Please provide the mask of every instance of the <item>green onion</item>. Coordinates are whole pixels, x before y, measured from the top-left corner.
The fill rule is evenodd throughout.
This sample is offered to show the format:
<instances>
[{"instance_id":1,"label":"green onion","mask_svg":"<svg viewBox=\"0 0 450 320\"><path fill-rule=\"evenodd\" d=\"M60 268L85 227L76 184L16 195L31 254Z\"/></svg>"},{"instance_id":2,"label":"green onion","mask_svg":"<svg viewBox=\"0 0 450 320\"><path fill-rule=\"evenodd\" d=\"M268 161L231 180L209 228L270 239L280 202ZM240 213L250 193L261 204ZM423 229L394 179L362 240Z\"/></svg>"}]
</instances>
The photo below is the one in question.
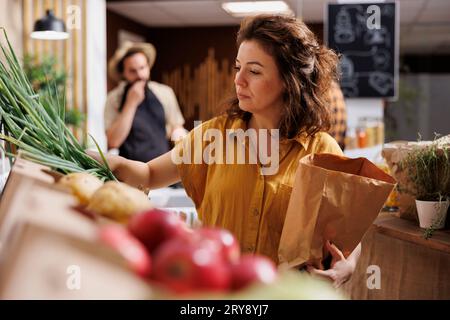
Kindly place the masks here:
<instances>
[{"instance_id":1,"label":"green onion","mask_svg":"<svg viewBox=\"0 0 450 320\"><path fill-rule=\"evenodd\" d=\"M102 152L95 139L91 136L105 164L102 164L88 155L81 144L64 123L65 113L65 106L60 103L60 99L49 94L42 97L34 91L10 43L4 28L0 28L3 32L7 45L0 42L0 48L4 58L0 63L0 120L4 133L0 133L0 139L19 148L21 156L27 159L50 167L62 173L85 172L92 174L103 180L116 180L106 161ZM16 157L9 152L9 156Z\"/></svg>"}]
</instances>

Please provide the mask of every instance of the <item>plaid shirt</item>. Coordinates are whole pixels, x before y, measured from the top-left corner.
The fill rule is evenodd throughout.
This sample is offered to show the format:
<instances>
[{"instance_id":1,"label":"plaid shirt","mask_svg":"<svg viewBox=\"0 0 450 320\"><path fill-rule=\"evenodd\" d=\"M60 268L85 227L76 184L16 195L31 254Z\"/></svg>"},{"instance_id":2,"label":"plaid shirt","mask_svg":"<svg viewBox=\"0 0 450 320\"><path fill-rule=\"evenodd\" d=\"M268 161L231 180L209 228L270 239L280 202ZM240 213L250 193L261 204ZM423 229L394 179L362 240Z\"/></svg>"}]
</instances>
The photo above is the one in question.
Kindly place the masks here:
<instances>
[{"instance_id":1,"label":"plaid shirt","mask_svg":"<svg viewBox=\"0 0 450 320\"><path fill-rule=\"evenodd\" d=\"M343 151L345 148L345 141L347 126L347 119L346 106L343 94L338 83L334 82L332 83L329 93L329 104L331 112L330 114L331 118L331 125L329 133L337 141Z\"/></svg>"}]
</instances>

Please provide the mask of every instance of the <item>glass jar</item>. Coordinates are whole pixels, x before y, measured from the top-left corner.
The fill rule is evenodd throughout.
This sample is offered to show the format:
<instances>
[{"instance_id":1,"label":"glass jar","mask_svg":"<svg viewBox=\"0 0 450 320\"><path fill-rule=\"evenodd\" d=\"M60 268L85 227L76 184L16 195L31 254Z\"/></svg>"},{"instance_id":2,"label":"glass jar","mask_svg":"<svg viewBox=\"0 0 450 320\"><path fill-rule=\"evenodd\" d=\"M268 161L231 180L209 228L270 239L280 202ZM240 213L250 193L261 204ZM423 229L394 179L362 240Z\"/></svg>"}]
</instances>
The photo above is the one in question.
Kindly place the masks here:
<instances>
[{"instance_id":1,"label":"glass jar","mask_svg":"<svg viewBox=\"0 0 450 320\"><path fill-rule=\"evenodd\" d=\"M368 145L366 129L365 127L358 127L356 130L358 148L366 148Z\"/></svg>"}]
</instances>

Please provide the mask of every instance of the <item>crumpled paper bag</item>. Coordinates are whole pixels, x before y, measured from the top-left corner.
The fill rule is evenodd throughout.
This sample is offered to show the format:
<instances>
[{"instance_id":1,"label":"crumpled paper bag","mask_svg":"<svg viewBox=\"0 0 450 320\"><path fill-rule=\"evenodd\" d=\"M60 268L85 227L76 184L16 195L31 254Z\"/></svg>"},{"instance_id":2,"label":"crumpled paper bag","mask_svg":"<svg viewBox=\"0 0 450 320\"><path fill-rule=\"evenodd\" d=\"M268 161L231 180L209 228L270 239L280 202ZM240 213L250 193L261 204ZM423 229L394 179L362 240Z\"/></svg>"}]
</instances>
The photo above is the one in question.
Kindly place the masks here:
<instances>
[{"instance_id":1,"label":"crumpled paper bag","mask_svg":"<svg viewBox=\"0 0 450 320\"><path fill-rule=\"evenodd\" d=\"M329 240L333 243L347 256L354 250L376 218L395 185L394 179L368 160L364 158L352 159L331 154L312 154L301 159L297 171L280 241L279 256L280 268L290 268L302 266L307 263L319 268L323 268L322 262L325 257L323 250L325 241Z\"/></svg>"}]
</instances>

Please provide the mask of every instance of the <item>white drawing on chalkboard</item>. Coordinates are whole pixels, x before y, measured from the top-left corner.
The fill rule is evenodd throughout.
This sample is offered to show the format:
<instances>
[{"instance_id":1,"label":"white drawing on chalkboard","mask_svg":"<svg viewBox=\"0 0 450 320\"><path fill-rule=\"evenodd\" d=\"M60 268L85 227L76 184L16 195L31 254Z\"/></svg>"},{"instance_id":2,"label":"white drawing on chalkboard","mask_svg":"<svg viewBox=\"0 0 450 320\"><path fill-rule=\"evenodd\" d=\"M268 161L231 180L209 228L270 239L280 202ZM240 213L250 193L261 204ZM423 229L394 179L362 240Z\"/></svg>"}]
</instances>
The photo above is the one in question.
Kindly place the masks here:
<instances>
[{"instance_id":1,"label":"white drawing on chalkboard","mask_svg":"<svg viewBox=\"0 0 450 320\"><path fill-rule=\"evenodd\" d=\"M382 26L372 29L367 29L367 21L370 17L367 12L364 11L362 6L358 5L352 6L341 7L336 15L336 21L334 27L334 39L337 44L346 44L354 42L361 32L365 32L364 37L364 43L368 45L374 45L385 44L390 47L390 35L386 27ZM389 15L393 14L392 7L388 9L382 9ZM355 22L352 26L352 16L355 20Z\"/></svg>"},{"instance_id":2,"label":"white drawing on chalkboard","mask_svg":"<svg viewBox=\"0 0 450 320\"><path fill-rule=\"evenodd\" d=\"M345 96L358 96L358 79L355 75L354 70L354 66L353 62L344 55L343 54L340 62L339 69L341 78L340 81L341 88Z\"/></svg>"},{"instance_id":3,"label":"white drawing on chalkboard","mask_svg":"<svg viewBox=\"0 0 450 320\"><path fill-rule=\"evenodd\" d=\"M390 55L388 51L383 49L378 49L374 55L373 56L374 67L377 69L380 69L385 70L389 67L391 60Z\"/></svg>"},{"instance_id":4,"label":"white drawing on chalkboard","mask_svg":"<svg viewBox=\"0 0 450 320\"><path fill-rule=\"evenodd\" d=\"M352 61L345 56L347 55L342 55L340 66L341 77L342 76L344 78L352 78L354 73L354 66Z\"/></svg>"},{"instance_id":5,"label":"white drawing on chalkboard","mask_svg":"<svg viewBox=\"0 0 450 320\"><path fill-rule=\"evenodd\" d=\"M346 44L354 42L361 33L367 31L367 22L370 16L364 9L362 5L354 5L350 6L346 6L340 8L336 15L336 21L334 27L335 32L334 37L335 43L342 44ZM382 33L380 34L374 34L375 38L369 38L368 41L381 41L382 44L385 41L381 39L384 34ZM352 18L354 18L354 22L352 25ZM373 30L379 30L378 26L377 28Z\"/></svg>"},{"instance_id":6,"label":"white drawing on chalkboard","mask_svg":"<svg viewBox=\"0 0 450 320\"><path fill-rule=\"evenodd\" d=\"M358 84L360 78L368 77L368 82L369 86L382 95L386 95L389 91L394 88L394 79L391 74L384 72L374 71L376 72L355 72L351 78L342 77L340 82L342 90L345 95L349 97L357 96L359 91L358 90Z\"/></svg>"},{"instance_id":7,"label":"white drawing on chalkboard","mask_svg":"<svg viewBox=\"0 0 450 320\"><path fill-rule=\"evenodd\" d=\"M384 44L388 47L390 47L390 35L386 28L387 27L382 26L378 29L367 30L366 34L364 36L364 43L367 45L380 45Z\"/></svg>"},{"instance_id":8,"label":"white drawing on chalkboard","mask_svg":"<svg viewBox=\"0 0 450 320\"><path fill-rule=\"evenodd\" d=\"M394 88L394 80L391 74L383 72L379 72L377 71L370 74L368 82L370 86L380 93L380 94L385 95L393 88Z\"/></svg>"},{"instance_id":9,"label":"white drawing on chalkboard","mask_svg":"<svg viewBox=\"0 0 450 320\"><path fill-rule=\"evenodd\" d=\"M382 49L377 48L379 47L373 47L368 51L344 51L343 54L348 57L356 56L357 57L366 57L370 59L372 59L374 68L376 69L380 69L384 70L388 68L391 60L390 56L389 51Z\"/></svg>"},{"instance_id":10,"label":"white drawing on chalkboard","mask_svg":"<svg viewBox=\"0 0 450 320\"><path fill-rule=\"evenodd\" d=\"M394 86L394 80L392 76L388 73L379 71L371 72L355 72L354 67L353 61L345 55L343 55L339 65L340 69L340 75L341 77L340 82L342 90L346 97L350 97L357 96L359 92L358 85L359 79L364 77L368 77L368 85L382 95L386 95Z\"/></svg>"},{"instance_id":11,"label":"white drawing on chalkboard","mask_svg":"<svg viewBox=\"0 0 450 320\"><path fill-rule=\"evenodd\" d=\"M349 8L353 8L352 7L358 11L355 13L356 21L357 22L356 27L359 29L365 30L367 27L367 21L368 17L365 12L363 8L360 6L353 7L355 6L353 6Z\"/></svg>"},{"instance_id":12,"label":"white drawing on chalkboard","mask_svg":"<svg viewBox=\"0 0 450 320\"><path fill-rule=\"evenodd\" d=\"M341 8L336 16L336 23L334 27L335 31L334 35L334 39L336 43L350 43L354 41L356 37L355 32L352 28L351 19L349 12L345 8Z\"/></svg>"},{"instance_id":13,"label":"white drawing on chalkboard","mask_svg":"<svg viewBox=\"0 0 450 320\"><path fill-rule=\"evenodd\" d=\"M386 95L389 91L394 88L394 79L391 74L384 72L376 71L374 72L355 72L353 77L359 78L368 77L368 85L382 95Z\"/></svg>"},{"instance_id":14,"label":"white drawing on chalkboard","mask_svg":"<svg viewBox=\"0 0 450 320\"><path fill-rule=\"evenodd\" d=\"M391 35L389 30L386 26L380 25L380 28L367 29L367 19L370 17L360 4L350 6L340 7L336 14L334 26L334 40L340 49L342 56L340 64L340 73L341 77L340 82L342 90L347 97L352 97L359 96L359 91L366 86L381 95L387 95L391 90L395 89L394 76L388 72L393 63L390 49L394 35ZM394 6L383 6L382 13L383 17L391 17L396 14ZM346 44L355 43L358 42L358 46L363 45L359 48L355 47L355 50L345 50ZM356 64L361 70L355 68ZM351 44L350 47L355 46Z\"/></svg>"}]
</instances>

